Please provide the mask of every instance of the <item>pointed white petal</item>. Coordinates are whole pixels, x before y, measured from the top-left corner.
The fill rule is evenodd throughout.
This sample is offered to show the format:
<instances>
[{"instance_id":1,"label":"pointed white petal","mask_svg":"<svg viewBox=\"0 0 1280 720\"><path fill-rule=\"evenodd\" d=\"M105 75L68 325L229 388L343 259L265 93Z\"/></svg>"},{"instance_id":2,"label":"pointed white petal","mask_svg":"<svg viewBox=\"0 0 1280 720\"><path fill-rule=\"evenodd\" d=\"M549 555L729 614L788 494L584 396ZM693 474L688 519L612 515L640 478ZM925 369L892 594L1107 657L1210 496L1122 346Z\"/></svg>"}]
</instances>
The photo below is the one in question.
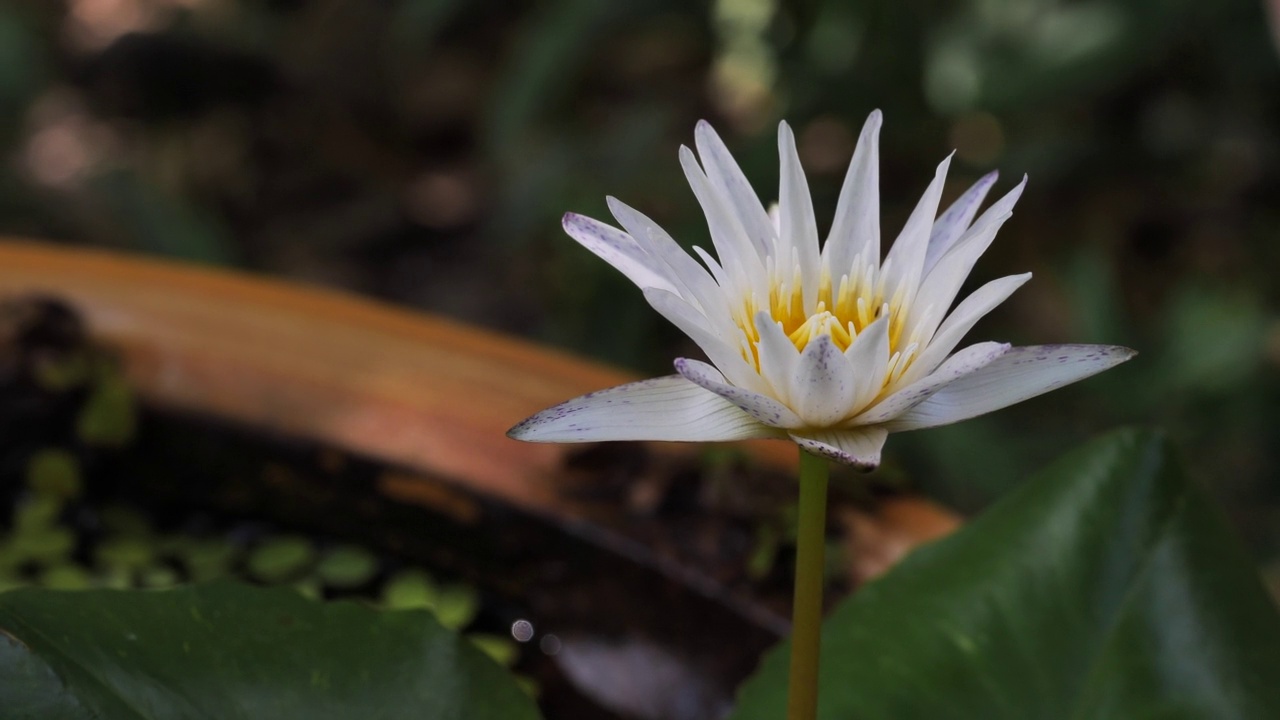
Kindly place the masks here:
<instances>
[{"instance_id":1,"label":"pointed white petal","mask_svg":"<svg viewBox=\"0 0 1280 720\"><path fill-rule=\"evenodd\" d=\"M715 258L708 253L701 247L696 245L692 247L693 252L702 260L707 270L711 275L720 289L719 294L723 296L726 294L726 288L731 288L732 284L725 270Z\"/></svg>"},{"instance_id":2,"label":"pointed white petal","mask_svg":"<svg viewBox=\"0 0 1280 720\"><path fill-rule=\"evenodd\" d=\"M777 428L798 428L804 425L798 416L788 408L776 400L765 395L734 386L728 383L720 372L710 365L693 359L680 358L675 361L675 367L680 375L703 388L719 395L744 411L763 424Z\"/></svg>"},{"instance_id":3,"label":"pointed white petal","mask_svg":"<svg viewBox=\"0 0 1280 720\"><path fill-rule=\"evenodd\" d=\"M838 278L850 269L854 257L859 254L874 261L880 258L878 137L883 117L878 109L869 116L862 130L841 191L830 233L821 251L834 278Z\"/></svg>"},{"instance_id":4,"label":"pointed white petal","mask_svg":"<svg viewBox=\"0 0 1280 720\"><path fill-rule=\"evenodd\" d=\"M812 308L816 303L820 271L818 232L808 184L798 157L793 133L787 123L781 122L779 129L779 152L781 164L779 202L779 250L777 258L779 263L789 263L794 248L799 259L803 284L803 300L805 308Z\"/></svg>"},{"instance_id":5,"label":"pointed white petal","mask_svg":"<svg viewBox=\"0 0 1280 720\"><path fill-rule=\"evenodd\" d=\"M935 177L920 199L888 253L885 264L890 268L890 275L885 278L886 286L885 296L890 299L897 295L899 288L903 288L903 298L909 301L913 296L922 276L930 236L953 153L940 163L935 172Z\"/></svg>"},{"instance_id":6,"label":"pointed white petal","mask_svg":"<svg viewBox=\"0 0 1280 720\"><path fill-rule=\"evenodd\" d=\"M949 308L960 288L979 258L990 245L999 229L1012 213L1012 208L1020 196L1026 183L1025 175L1023 181L980 216L974 224L938 261L924 279L914 303L915 307Z\"/></svg>"},{"instance_id":7,"label":"pointed white petal","mask_svg":"<svg viewBox=\"0 0 1280 720\"><path fill-rule=\"evenodd\" d=\"M845 353L853 372L856 387L851 410L859 409L870 403L881 390L885 380L889 358L889 318L887 315L876 320L854 339Z\"/></svg>"},{"instance_id":8,"label":"pointed white petal","mask_svg":"<svg viewBox=\"0 0 1280 720\"><path fill-rule=\"evenodd\" d=\"M713 185L699 165L692 151L685 147L680 148L680 161L687 179L706 217L709 231L719 261L732 285L726 289L736 294L741 293L747 287L762 287L765 283L762 257L755 249L748 237L741 221L734 213L727 200Z\"/></svg>"},{"instance_id":9,"label":"pointed white petal","mask_svg":"<svg viewBox=\"0 0 1280 720\"><path fill-rule=\"evenodd\" d=\"M901 382L910 383L933 372L979 320L1009 297L1015 291L1031 278L1031 272L1019 275L1008 276L987 283L964 299L937 329L935 334L933 328L918 328L919 335L925 347L901 378Z\"/></svg>"},{"instance_id":10,"label":"pointed white petal","mask_svg":"<svg viewBox=\"0 0 1280 720\"><path fill-rule=\"evenodd\" d=\"M678 286L677 293L686 299L695 300L702 310L708 314L726 310L723 294L708 271L678 245L675 240L650 218L613 197L606 197L607 203L614 217L653 259L669 269L669 276Z\"/></svg>"},{"instance_id":11,"label":"pointed white petal","mask_svg":"<svg viewBox=\"0 0 1280 720\"><path fill-rule=\"evenodd\" d=\"M821 335L809 342L801 354L791 388L792 408L810 427L829 427L848 417L855 409L853 405L857 390L853 369L848 360L834 343L829 335Z\"/></svg>"},{"instance_id":12,"label":"pointed white petal","mask_svg":"<svg viewBox=\"0 0 1280 720\"><path fill-rule=\"evenodd\" d=\"M888 434L883 428L873 426L848 430L833 430L810 432L802 434L792 433L790 438L806 451L867 471L875 469L880 463L882 449Z\"/></svg>"},{"instance_id":13,"label":"pointed white petal","mask_svg":"<svg viewBox=\"0 0 1280 720\"><path fill-rule=\"evenodd\" d=\"M726 441L779 436L779 432L763 425L723 398L696 385L677 375L672 375L623 385L582 396L545 410L516 425L507 434L514 439L533 442L578 442L628 440L674 441Z\"/></svg>"},{"instance_id":14,"label":"pointed white petal","mask_svg":"<svg viewBox=\"0 0 1280 720\"><path fill-rule=\"evenodd\" d=\"M763 391L762 382L754 367L748 364L734 343L742 337L741 330L735 326L731 329L714 325L678 296L662 290L651 289L645 291L645 297L651 306L683 332L701 348L715 366L730 379L734 385L759 392Z\"/></svg>"},{"instance_id":15,"label":"pointed white petal","mask_svg":"<svg viewBox=\"0 0 1280 720\"><path fill-rule=\"evenodd\" d=\"M924 266L924 272L926 275L936 262L963 234L969 227L988 192L998 178L998 172L994 171L982 177L953 203L937 220L934 224L930 238Z\"/></svg>"},{"instance_id":16,"label":"pointed white petal","mask_svg":"<svg viewBox=\"0 0 1280 720\"><path fill-rule=\"evenodd\" d=\"M695 132L695 144L707 176L715 190L725 199L732 212L739 220L752 246L761 260L770 254L774 237L774 228L758 196L723 142L711 125L704 120L697 124Z\"/></svg>"},{"instance_id":17,"label":"pointed white petal","mask_svg":"<svg viewBox=\"0 0 1280 720\"><path fill-rule=\"evenodd\" d=\"M1014 348L978 371L954 381L927 399L884 425L891 431L911 430L948 424L997 410L1091 376L1132 358L1135 352L1125 347L1094 345L1047 345Z\"/></svg>"},{"instance_id":18,"label":"pointed white petal","mask_svg":"<svg viewBox=\"0 0 1280 720\"><path fill-rule=\"evenodd\" d=\"M650 257L631 235L588 217L572 213L563 215L562 226L568 234L589 250L621 272L640 288L654 287L675 292L676 287L667 276L664 269Z\"/></svg>"},{"instance_id":19,"label":"pointed white petal","mask_svg":"<svg viewBox=\"0 0 1280 720\"><path fill-rule=\"evenodd\" d=\"M769 387L772 395L790 406L794 406L791 396L791 386L799 361L800 353L777 322L773 321L768 312L757 312L755 324L759 337L757 344L760 374Z\"/></svg>"},{"instance_id":20,"label":"pointed white petal","mask_svg":"<svg viewBox=\"0 0 1280 720\"><path fill-rule=\"evenodd\" d=\"M984 367L1006 353L1011 348L1007 343L987 342L969 346L947 359L932 374L893 393L854 419L853 425L879 424L891 420L924 401L947 385Z\"/></svg>"}]
</instances>

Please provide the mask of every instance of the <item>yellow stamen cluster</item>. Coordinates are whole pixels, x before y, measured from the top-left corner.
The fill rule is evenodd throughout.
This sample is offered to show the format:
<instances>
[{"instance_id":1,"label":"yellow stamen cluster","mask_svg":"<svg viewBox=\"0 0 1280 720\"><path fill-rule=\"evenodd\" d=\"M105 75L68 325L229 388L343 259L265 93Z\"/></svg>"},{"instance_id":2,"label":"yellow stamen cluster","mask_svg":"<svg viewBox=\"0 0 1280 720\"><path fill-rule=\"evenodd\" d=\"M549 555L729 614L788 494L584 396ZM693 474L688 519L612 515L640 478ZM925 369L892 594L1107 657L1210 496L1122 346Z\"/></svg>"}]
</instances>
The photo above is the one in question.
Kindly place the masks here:
<instances>
[{"instance_id":1,"label":"yellow stamen cluster","mask_svg":"<svg viewBox=\"0 0 1280 720\"><path fill-rule=\"evenodd\" d=\"M833 282L829 270L824 266L812 310L806 309L802 275L797 263L787 277L774 266L769 272L770 286L767 299L754 292L745 298L736 319L747 340L743 347L743 357L760 371L759 334L753 318L763 310L779 325L800 352L813 340L822 335L829 335L841 351L847 350L856 338L879 317L889 314L889 350L891 355L885 380L886 387L899 378L917 354L918 344L914 335L904 343L902 337L908 310L901 287L893 298L885 299L884 279L888 265L883 268L856 257L850 273L841 276L838 285Z\"/></svg>"}]
</instances>

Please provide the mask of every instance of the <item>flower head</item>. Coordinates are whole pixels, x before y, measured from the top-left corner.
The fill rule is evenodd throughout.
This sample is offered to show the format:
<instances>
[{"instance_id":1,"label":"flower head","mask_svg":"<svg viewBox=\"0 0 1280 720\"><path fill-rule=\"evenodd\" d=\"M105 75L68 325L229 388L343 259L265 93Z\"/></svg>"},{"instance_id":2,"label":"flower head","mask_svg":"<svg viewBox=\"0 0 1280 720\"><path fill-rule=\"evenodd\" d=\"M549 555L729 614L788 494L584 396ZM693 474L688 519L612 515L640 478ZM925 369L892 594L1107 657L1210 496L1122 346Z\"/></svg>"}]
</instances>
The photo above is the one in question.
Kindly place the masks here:
<instances>
[{"instance_id":1,"label":"flower head","mask_svg":"<svg viewBox=\"0 0 1280 720\"><path fill-rule=\"evenodd\" d=\"M703 121L696 129L697 154L682 146L679 161L706 215L716 257L694 246L700 264L649 218L611 197L608 205L624 231L572 212L563 218L566 233L638 284L651 305L701 347L712 364L684 357L674 361L678 374L615 387L574 399L530 417L509 431L512 437L527 441L674 440L709 441L770 437L789 438L810 451L865 468L877 466L887 433L943 425L993 411L1087 377L1129 359L1134 351L1115 346L1069 345L1017 347L986 341L955 350L971 326L1030 278L1030 273L990 281L951 309L962 284L1013 209L1026 179L980 215L976 212L997 178L994 172L982 178L939 216L938 207L950 159L944 160L882 262L881 258L878 185L878 136L882 116L876 110L864 125L843 186L830 232L821 246L808 188L789 126L779 128L781 175L778 206L768 213L716 133Z\"/></svg>"}]
</instances>

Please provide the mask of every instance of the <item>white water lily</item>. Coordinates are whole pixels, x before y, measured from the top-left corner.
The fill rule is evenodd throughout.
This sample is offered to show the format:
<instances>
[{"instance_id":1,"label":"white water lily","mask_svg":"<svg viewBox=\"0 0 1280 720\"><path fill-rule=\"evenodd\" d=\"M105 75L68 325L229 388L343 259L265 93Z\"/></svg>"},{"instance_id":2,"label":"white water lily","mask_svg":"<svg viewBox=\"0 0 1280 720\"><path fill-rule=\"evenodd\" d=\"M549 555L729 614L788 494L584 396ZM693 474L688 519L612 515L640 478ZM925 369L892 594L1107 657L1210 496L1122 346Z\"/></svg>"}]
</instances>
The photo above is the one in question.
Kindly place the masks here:
<instances>
[{"instance_id":1,"label":"white water lily","mask_svg":"<svg viewBox=\"0 0 1280 720\"><path fill-rule=\"evenodd\" d=\"M676 375L627 384L579 397L532 416L509 431L512 438L540 443L620 440L728 441L755 438L788 438L811 452L868 469L877 466L888 433L944 425L1003 408L1110 368L1135 354L1127 348L1095 345L1016 346L986 341L952 352L973 325L1031 277L1029 273L993 280L972 293L948 313L966 277L1010 214L1026 179L978 217L977 210L997 178L994 172L982 178L938 217L937 212L950 157L939 165L934 178L881 263L877 142L882 117L877 110L866 121L847 173L829 235L821 247L809 192L791 130L784 121L779 128L781 175L778 207L767 213L720 138L705 121L696 130L697 155L682 146L679 161L707 217L717 259L695 246L700 264L649 218L611 197L607 203L624 231L571 212L563 218L566 233L638 284L650 304L700 346L712 364L684 357L675 361Z\"/></svg>"}]
</instances>

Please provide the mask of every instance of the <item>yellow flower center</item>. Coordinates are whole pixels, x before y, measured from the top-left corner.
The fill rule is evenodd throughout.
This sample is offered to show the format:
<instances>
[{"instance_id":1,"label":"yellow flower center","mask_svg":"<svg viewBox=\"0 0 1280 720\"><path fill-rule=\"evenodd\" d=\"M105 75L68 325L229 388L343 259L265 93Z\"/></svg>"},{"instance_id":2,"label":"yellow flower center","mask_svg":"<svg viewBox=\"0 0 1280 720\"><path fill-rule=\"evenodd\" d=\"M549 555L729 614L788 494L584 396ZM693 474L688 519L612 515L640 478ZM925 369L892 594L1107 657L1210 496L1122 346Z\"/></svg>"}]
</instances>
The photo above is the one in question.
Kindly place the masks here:
<instances>
[{"instance_id":1,"label":"yellow flower center","mask_svg":"<svg viewBox=\"0 0 1280 720\"><path fill-rule=\"evenodd\" d=\"M777 323L800 352L813 340L827 334L841 351L845 351L866 328L883 315L889 314L889 341L890 361L885 380L886 387L900 377L917 354L917 344L914 337L903 340L903 332L908 309L900 291L891 299L884 298L884 269L855 257L852 271L834 284L828 270L824 267L812 312L806 311L801 273L797 265L788 279L776 271L770 272L770 286L767 299L754 292L745 298L735 319L749 342L743 349L743 357L760 371L759 336L754 319L763 310Z\"/></svg>"}]
</instances>

